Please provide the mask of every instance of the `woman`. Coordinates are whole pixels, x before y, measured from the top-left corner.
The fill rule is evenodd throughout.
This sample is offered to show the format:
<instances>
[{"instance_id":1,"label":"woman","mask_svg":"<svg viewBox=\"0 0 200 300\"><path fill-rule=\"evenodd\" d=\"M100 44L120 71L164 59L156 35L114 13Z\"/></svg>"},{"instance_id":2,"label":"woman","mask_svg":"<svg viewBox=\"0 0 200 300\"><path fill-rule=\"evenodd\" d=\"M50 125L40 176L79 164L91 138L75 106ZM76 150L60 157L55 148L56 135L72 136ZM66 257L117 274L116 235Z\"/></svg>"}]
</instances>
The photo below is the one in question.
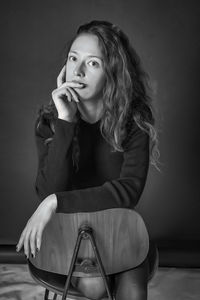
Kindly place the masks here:
<instances>
[{"instance_id":1,"label":"woman","mask_svg":"<svg viewBox=\"0 0 200 300\"><path fill-rule=\"evenodd\" d=\"M142 70L138 56L130 45L127 37L118 27L108 22L100 21L94 21L80 27L70 46L66 61L57 79L57 87L52 93L52 100L50 104L40 110L35 129L39 160L38 172L36 182L36 191L42 202L29 220L21 235L17 248L18 252L24 245L24 252L28 258L30 253L34 256L40 249L42 237L42 232L54 213L58 212L67 213L88 211L89 212L117 207L129 208L133 209L138 202L146 181L149 164L149 155L151 163L156 166L157 158L157 136L154 127L154 119L149 98L145 86L145 74ZM138 267L128 271L117 274L113 277L115 288L116 299L124 300L139 299L147 299L147 283L149 275L149 254L145 261ZM100 299L106 291L101 278L79 279L73 278L72 283L87 297L93 299Z\"/></svg>"}]
</instances>

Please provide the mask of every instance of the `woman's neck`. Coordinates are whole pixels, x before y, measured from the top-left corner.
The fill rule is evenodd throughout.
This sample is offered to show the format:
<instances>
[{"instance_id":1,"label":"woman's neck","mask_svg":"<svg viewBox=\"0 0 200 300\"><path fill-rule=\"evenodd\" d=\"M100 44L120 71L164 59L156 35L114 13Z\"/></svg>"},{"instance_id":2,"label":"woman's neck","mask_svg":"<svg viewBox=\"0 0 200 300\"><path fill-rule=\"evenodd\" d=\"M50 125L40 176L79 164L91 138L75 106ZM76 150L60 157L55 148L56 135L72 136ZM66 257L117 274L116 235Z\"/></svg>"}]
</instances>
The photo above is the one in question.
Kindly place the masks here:
<instances>
[{"instance_id":1,"label":"woman's neck","mask_svg":"<svg viewBox=\"0 0 200 300\"><path fill-rule=\"evenodd\" d=\"M77 104L78 108L79 111L82 119L87 122L93 124L91 123L96 123L101 118L103 110L103 104L102 100L101 100L97 102L90 101L92 102L86 101L88 102L81 101Z\"/></svg>"}]
</instances>

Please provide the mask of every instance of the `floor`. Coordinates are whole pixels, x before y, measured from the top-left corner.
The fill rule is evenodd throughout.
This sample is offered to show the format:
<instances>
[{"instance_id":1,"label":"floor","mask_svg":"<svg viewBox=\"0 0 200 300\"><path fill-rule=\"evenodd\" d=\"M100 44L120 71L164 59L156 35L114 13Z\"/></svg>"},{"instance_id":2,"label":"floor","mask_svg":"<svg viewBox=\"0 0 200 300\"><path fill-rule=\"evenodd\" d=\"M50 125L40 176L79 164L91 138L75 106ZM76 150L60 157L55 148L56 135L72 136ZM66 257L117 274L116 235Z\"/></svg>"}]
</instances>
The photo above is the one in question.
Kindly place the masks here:
<instances>
[{"instance_id":1,"label":"floor","mask_svg":"<svg viewBox=\"0 0 200 300\"><path fill-rule=\"evenodd\" d=\"M149 286L148 300L200 300L200 269L191 269L163 268L159 268L153 279L150 281ZM29 274L28 270L26 265L12 265L7 264L3 265L0 265L0 300L36 300L43 299L44 289L35 283Z\"/></svg>"}]
</instances>

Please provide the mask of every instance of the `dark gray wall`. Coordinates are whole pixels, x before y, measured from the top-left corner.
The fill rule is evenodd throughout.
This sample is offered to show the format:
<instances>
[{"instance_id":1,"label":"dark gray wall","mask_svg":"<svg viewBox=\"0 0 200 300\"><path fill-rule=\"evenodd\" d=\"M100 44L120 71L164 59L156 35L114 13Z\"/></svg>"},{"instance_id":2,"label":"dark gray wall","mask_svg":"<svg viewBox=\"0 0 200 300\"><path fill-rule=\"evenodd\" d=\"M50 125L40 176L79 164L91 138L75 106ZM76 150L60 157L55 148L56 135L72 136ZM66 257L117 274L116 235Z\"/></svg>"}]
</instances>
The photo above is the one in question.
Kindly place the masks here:
<instances>
[{"instance_id":1,"label":"dark gray wall","mask_svg":"<svg viewBox=\"0 0 200 300\"><path fill-rule=\"evenodd\" d=\"M56 87L56 78L62 65L62 54L64 45L80 24L93 19L105 19L117 24L127 33L134 46L142 58L144 66L151 78L154 94L155 102L161 122L160 143L161 159L163 163L161 174L151 167L145 189L139 205L139 209L148 225L152 237L162 240L180 239L199 240L200 225L199 214L200 210L199 197L199 160L200 147L199 134L199 65L200 42L199 38L200 12L198 1L128 1L118 0L50 1L10 1L1 1L0 18L0 33L1 38L0 57L1 74L0 89L0 128L1 132L0 141L1 174L0 231L0 244L11 244L16 243L19 235L27 220L39 203L33 189L37 165L36 150L34 141L33 128L37 110L41 103L49 102L51 91Z\"/></svg>"}]
</instances>

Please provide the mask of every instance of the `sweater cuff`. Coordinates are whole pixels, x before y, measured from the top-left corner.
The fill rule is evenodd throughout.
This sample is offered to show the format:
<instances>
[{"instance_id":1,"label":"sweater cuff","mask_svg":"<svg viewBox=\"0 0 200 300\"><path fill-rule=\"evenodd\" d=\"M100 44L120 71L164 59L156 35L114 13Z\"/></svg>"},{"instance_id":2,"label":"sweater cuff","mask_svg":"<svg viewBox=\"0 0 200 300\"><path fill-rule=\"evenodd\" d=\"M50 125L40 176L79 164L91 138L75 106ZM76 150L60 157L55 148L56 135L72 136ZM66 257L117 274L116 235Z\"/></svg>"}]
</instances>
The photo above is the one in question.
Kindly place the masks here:
<instances>
[{"instance_id":1,"label":"sweater cuff","mask_svg":"<svg viewBox=\"0 0 200 300\"><path fill-rule=\"evenodd\" d=\"M61 134L63 136L69 137L69 133L73 134L74 130L76 126L76 123L74 122L69 122L61 119L57 119L55 123L55 130L56 134Z\"/></svg>"},{"instance_id":2,"label":"sweater cuff","mask_svg":"<svg viewBox=\"0 0 200 300\"><path fill-rule=\"evenodd\" d=\"M55 192L55 194L57 198L57 204L56 213L63 213L63 200L60 196L58 191L56 194Z\"/></svg>"}]
</instances>

